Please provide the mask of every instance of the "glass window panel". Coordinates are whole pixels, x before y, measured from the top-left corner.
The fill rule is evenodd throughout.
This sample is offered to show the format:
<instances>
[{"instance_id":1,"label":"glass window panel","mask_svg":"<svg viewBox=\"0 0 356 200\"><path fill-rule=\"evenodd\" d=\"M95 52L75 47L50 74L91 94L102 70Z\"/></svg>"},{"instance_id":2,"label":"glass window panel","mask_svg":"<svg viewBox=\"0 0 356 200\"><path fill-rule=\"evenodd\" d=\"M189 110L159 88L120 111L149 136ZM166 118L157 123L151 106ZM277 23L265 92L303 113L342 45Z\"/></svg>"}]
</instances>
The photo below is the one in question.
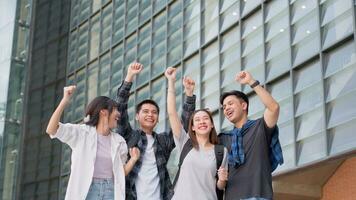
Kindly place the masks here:
<instances>
[{"instance_id":1,"label":"glass window panel","mask_svg":"<svg viewBox=\"0 0 356 200\"><path fill-rule=\"evenodd\" d=\"M90 0L83 0L81 1L80 12L80 21L82 21L86 19L86 17L87 19L90 13L92 11L90 10L91 2Z\"/></svg>"},{"instance_id":2,"label":"glass window panel","mask_svg":"<svg viewBox=\"0 0 356 200\"><path fill-rule=\"evenodd\" d=\"M166 106L166 80L165 76L163 76L152 82L152 99L158 104L161 109L166 110L164 109ZM163 116L163 111L162 114Z\"/></svg>"},{"instance_id":3,"label":"glass window panel","mask_svg":"<svg viewBox=\"0 0 356 200\"><path fill-rule=\"evenodd\" d=\"M286 12L287 9L288 11L288 7L289 5L288 0L276 0L272 1L269 1L266 6L265 17L265 21L269 21L272 17L273 18L278 15L282 12ZM287 19L288 21L288 16Z\"/></svg>"},{"instance_id":4,"label":"glass window panel","mask_svg":"<svg viewBox=\"0 0 356 200\"><path fill-rule=\"evenodd\" d=\"M114 92L114 94L116 94L117 88L121 82L123 78L122 76L123 76L122 70L123 66L118 64L114 65L114 63L113 63L111 71L111 86L110 86ZM122 62L121 63L122 65Z\"/></svg>"},{"instance_id":5,"label":"glass window panel","mask_svg":"<svg viewBox=\"0 0 356 200\"><path fill-rule=\"evenodd\" d=\"M85 74L85 69L83 69L79 71L78 72L76 77L77 81L76 87L75 108L75 119L77 120L83 118L84 114L85 104L85 87L86 83Z\"/></svg>"},{"instance_id":6,"label":"glass window panel","mask_svg":"<svg viewBox=\"0 0 356 200\"><path fill-rule=\"evenodd\" d=\"M302 91L296 95L296 116L298 116L301 114L314 109L322 105L323 102L322 95L319 95L323 92L321 83L319 83L310 88L309 86L309 88Z\"/></svg>"},{"instance_id":7,"label":"glass window panel","mask_svg":"<svg viewBox=\"0 0 356 200\"><path fill-rule=\"evenodd\" d=\"M248 97L249 99L249 109L248 114L249 116L254 115L257 113L262 113L258 116L257 116L258 118L262 117L263 113L265 109L265 107L259 98L256 94L254 94Z\"/></svg>"},{"instance_id":8,"label":"glass window panel","mask_svg":"<svg viewBox=\"0 0 356 200\"><path fill-rule=\"evenodd\" d=\"M328 23L333 20L339 16L352 8L352 3L351 1L337 0L329 0L325 2L323 2L321 9L321 16L322 26Z\"/></svg>"},{"instance_id":9,"label":"glass window panel","mask_svg":"<svg viewBox=\"0 0 356 200\"><path fill-rule=\"evenodd\" d=\"M297 139L298 141L306 138L316 134L322 131L323 129L323 113L321 108L314 110L311 112L309 112L300 116L296 119Z\"/></svg>"},{"instance_id":10,"label":"glass window panel","mask_svg":"<svg viewBox=\"0 0 356 200\"><path fill-rule=\"evenodd\" d=\"M282 33L284 34L279 34L279 36L274 38L268 42L267 41L266 48L266 59L269 60L273 57L274 57L286 51L290 48L289 45L285 45L288 44L289 44L289 34L287 33Z\"/></svg>"},{"instance_id":11,"label":"glass window panel","mask_svg":"<svg viewBox=\"0 0 356 200\"><path fill-rule=\"evenodd\" d=\"M110 47L111 37L111 30L112 24L111 26L112 20L112 4L110 4L104 8L102 14L102 19L101 26L102 24L101 31L101 52L105 51L106 50Z\"/></svg>"},{"instance_id":12,"label":"glass window panel","mask_svg":"<svg viewBox=\"0 0 356 200\"><path fill-rule=\"evenodd\" d=\"M168 66L172 66L176 64L177 62L181 60L182 50L182 45L180 45L175 48L171 50L169 50L168 57Z\"/></svg>"},{"instance_id":13,"label":"glass window panel","mask_svg":"<svg viewBox=\"0 0 356 200\"><path fill-rule=\"evenodd\" d=\"M276 173L280 171L283 171L287 169L291 169L291 168L295 167L296 160L295 155L295 149L296 149L294 144L289 144L291 145L283 146L282 149L283 153L284 161L283 165L279 166L274 173Z\"/></svg>"},{"instance_id":14,"label":"glass window panel","mask_svg":"<svg viewBox=\"0 0 356 200\"><path fill-rule=\"evenodd\" d=\"M262 15L260 11L246 19L243 23L242 28L242 38L244 38L248 35L253 32L258 31L263 32L261 31L262 25Z\"/></svg>"},{"instance_id":15,"label":"glass window panel","mask_svg":"<svg viewBox=\"0 0 356 200\"><path fill-rule=\"evenodd\" d=\"M92 63L88 66L88 75L87 92L87 101L90 102L96 97L97 97L98 91L98 62L96 61Z\"/></svg>"},{"instance_id":16,"label":"glass window panel","mask_svg":"<svg viewBox=\"0 0 356 200\"><path fill-rule=\"evenodd\" d=\"M88 41L88 22L84 23L79 29L78 49L78 55L77 68L78 68L84 65L87 61Z\"/></svg>"},{"instance_id":17,"label":"glass window panel","mask_svg":"<svg viewBox=\"0 0 356 200\"><path fill-rule=\"evenodd\" d=\"M353 66L346 69L333 75L326 79L325 86L326 84L326 100L327 102L332 100L336 98L339 98L348 93L355 90L356 88L356 65L353 65Z\"/></svg>"},{"instance_id":18,"label":"glass window panel","mask_svg":"<svg viewBox=\"0 0 356 200\"><path fill-rule=\"evenodd\" d=\"M288 50L271 59L267 61L266 66L267 80L271 80L284 73L288 71L291 67L291 62L290 51Z\"/></svg>"},{"instance_id":19,"label":"glass window panel","mask_svg":"<svg viewBox=\"0 0 356 200\"><path fill-rule=\"evenodd\" d=\"M221 16L221 25L220 30L223 31L225 30L233 24L237 22L239 19L239 3L237 2L235 3L225 11L224 12Z\"/></svg>"},{"instance_id":20,"label":"glass window panel","mask_svg":"<svg viewBox=\"0 0 356 200\"><path fill-rule=\"evenodd\" d=\"M289 130L290 132L290 129L293 129L292 125L290 121L293 117L293 108L292 99L291 97L279 102L280 106L280 112L278 120L278 124L282 124L283 123L285 127L284 128ZM293 133L285 133L288 134L293 134L294 131L291 132ZM288 128L287 126L288 124Z\"/></svg>"},{"instance_id":21,"label":"glass window panel","mask_svg":"<svg viewBox=\"0 0 356 200\"><path fill-rule=\"evenodd\" d=\"M217 58L215 59L214 59L204 65L203 64L202 71L202 80L205 81L210 78L210 77L215 76L219 73L219 59ZM218 83L215 87L219 85Z\"/></svg>"},{"instance_id":22,"label":"glass window panel","mask_svg":"<svg viewBox=\"0 0 356 200\"><path fill-rule=\"evenodd\" d=\"M76 29L75 31L71 32L70 35L69 53L69 64L67 70L68 72L72 72L75 68L77 60L77 43L78 33Z\"/></svg>"},{"instance_id":23,"label":"glass window panel","mask_svg":"<svg viewBox=\"0 0 356 200\"><path fill-rule=\"evenodd\" d=\"M146 61L145 56L144 56L139 59L139 60L144 66L143 70L139 73L136 79L137 86L140 86L147 82L149 79L150 81L150 68L149 64L143 64L145 63L144 58ZM147 53L147 59L149 63L149 55L151 54Z\"/></svg>"},{"instance_id":24,"label":"glass window panel","mask_svg":"<svg viewBox=\"0 0 356 200\"><path fill-rule=\"evenodd\" d=\"M220 62L221 68L222 69L224 69L232 66L237 69L239 69L241 68L240 63L239 51L237 50L240 48L238 44L236 44L229 49L222 53L220 59L221 57L221 64Z\"/></svg>"},{"instance_id":25,"label":"glass window panel","mask_svg":"<svg viewBox=\"0 0 356 200\"><path fill-rule=\"evenodd\" d=\"M165 63L166 61L165 56L163 56L161 57L152 63L152 77L154 77L158 75L159 74L163 73L166 68L166 63Z\"/></svg>"},{"instance_id":26,"label":"glass window panel","mask_svg":"<svg viewBox=\"0 0 356 200\"><path fill-rule=\"evenodd\" d=\"M79 17L79 10L80 4L79 6L79 1L72 1L71 6L72 6L71 15L72 16L71 21L71 28L73 28L77 25Z\"/></svg>"},{"instance_id":27,"label":"glass window panel","mask_svg":"<svg viewBox=\"0 0 356 200\"><path fill-rule=\"evenodd\" d=\"M315 55L319 50L319 34L315 33L316 34L312 34L307 38L300 42L296 45L293 46L293 64L294 66L302 62Z\"/></svg>"},{"instance_id":28,"label":"glass window panel","mask_svg":"<svg viewBox=\"0 0 356 200\"><path fill-rule=\"evenodd\" d=\"M116 20L113 20L113 43L115 43L119 42L122 38L124 34L124 23L125 13L124 15L125 9L125 3L124 1L122 2L118 2L118 4L115 3L116 9L115 7L114 14L114 19Z\"/></svg>"},{"instance_id":29,"label":"glass window panel","mask_svg":"<svg viewBox=\"0 0 356 200\"><path fill-rule=\"evenodd\" d=\"M318 24L317 13L316 11L309 14L305 19L293 25L292 30L292 43L293 45L297 43L298 43L305 38L318 32Z\"/></svg>"},{"instance_id":30,"label":"glass window panel","mask_svg":"<svg viewBox=\"0 0 356 200\"><path fill-rule=\"evenodd\" d=\"M101 0L93 0L92 3L92 13L94 13L101 8Z\"/></svg>"},{"instance_id":31,"label":"glass window panel","mask_svg":"<svg viewBox=\"0 0 356 200\"><path fill-rule=\"evenodd\" d=\"M323 36L323 48L325 48L339 41L347 36L352 34L353 32L353 27L352 22L353 24L352 15L353 17L351 10L350 11L341 16L323 27L322 30Z\"/></svg>"},{"instance_id":32,"label":"glass window panel","mask_svg":"<svg viewBox=\"0 0 356 200\"><path fill-rule=\"evenodd\" d=\"M274 98L275 100L279 102L287 99L292 96L291 85L291 81L289 76L287 76L276 82L273 82L272 85L268 85L268 88L271 94Z\"/></svg>"},{"instance_id":33,"label":"glass window panel","mask_svg":"<svg viewBox=\"0 0 356 200\"><path fill-rule=\"evenodd\" d=\"M271 20L267 22L266 27L266 41L268 41L272 39L273 38L277 37L282 34L289 34L289 30L288 26L289 22L288 18L288 14L287 10L286 10Z\"/></svg>"},{"instance_id":34,"label":"glass window panel","mask_svg":"<svg viewBox=\"0 0 356 200\"><path fill-rule=\"evenodd\" d=\"M258 32L254 32L256 33L250 35L244 39L243 38L242 45L242 56L244 56L250 53L256 49L257 48L261 48L261 47L263 43L263 33L261 28Z\"/></svg>"},{"instance_id":35,"label":"glass window panel","mask_svg":"<svg viewBox=\"0 0 356 200\"><path fill-rule=\"evenodd\" d=\"M356 119L356 109L352 109L350 108L355 108L356 104L356 92L354 91L342 97L343 98L338 98L334 100L327 104L327 110L328 118L327 127L330 128L348 121L351 119Z\"/></svg>"},{"instance_id":36,"label":"glass window panel","mask_svg":"<svg viewBox=\"0 0 356 200\"><path fill-rule=\"evenodd\" d=\"M151 12L151 0L142 0L139 2L140 8L139 17L140 23L142 23L150 18Z\"/></svg>"},{"instance_id":37,"label":"glass window panel","mask_svg":"<svg viewBox=\"0 0 356 200\"><path fill-rule=\"evenodd\" d=\"M314 11L315 13L318 5L317 0L298 0L292 4L292 24L293 24L297 21L305 16L309 13Z\"/></svg>"},{"instance_id":38,"label":"glass window panel","mask_svg":"<svg viewBox=\"0 0 356 200\"><path fill-rule=\"evenodd\" d=\"M198 49L200 44L200 40L199 33L196 34L185 41L184 42L184 57L187 57L188 56Z\"/></svg>"},{"instance_id":39,"label":"glass window panel","mask_svg":"<svg viewBox=\"0 0 356 200\"><path fill-rule=\"evenodd\" d=\"M203 30L203 43L205 43L210 40L217 35L218 31L218 16L219 10L218 12L219 6L218 1L209 1L209 3L205 3L205 1L203 1L203 7L205 7L202 13L202 26L204 27Z\"/></svg>"},{"instance_id":40,"label":"glass window panel","mask_svg":"<svg viewBox=\"0 0 356 200\"><path fill-rule=\"evenodd\" d=\"M178 30L182 28L182 17L183 16L179 15L175 17L170 21L168 23L168 35L170 35L174 33Z\"/></svg>"},{"instance_id":41,"label":"glass window panel","mask_svg":"<svg viewBox=\"0 0 356 200\"><path fill-rule=\"evenodd\" d=\"M262 65L264 62L263 48L261 47L259 47L259 48L253 51L247 55L242 58L243 60L242 65L244 69L251 69L257 67L258 65ZM259 79L260 81L262 80L260 79Z\"/></svg>"},{"instance_id":42,"label":"glass window panel","mask_svg":"<svg viewBox=\"0 0 356 200\"><path fill-rule=\"evenodd\" d=\"M206 63L213 59L217 56L218 56L218 42L214 42L214 43L209 45L209 46L204 49L203 50L203 55L202 62L205 63Z\"/></svg>"},{"instance_id":43,"label":"glass window panel","mask_svg":"<svg viewBox=\"0 0 356 200\"><path fill-rule=\"evenodd\" d=\"M305 139L299 142L298 143L297 151L298 159L298 165L302 165L313 161L318 160L326 156L326 150L325 152L326 146L325 133L321 133Z\"/></svg>"},{"instance_id":44,"label":"glass window panel","mask_svg":"<svg viewBox=\"0 0 356 200\"><path fill-rule=\"evenodd\" d=\"M137 28L138 24L138 16L137 18L138 12L138 7L137 2L136 0L132 0L128 2L129 6L127 9L126 14L126 34L129 34ZM131 3L132 7L130 5Z\"/></svg>"},{"instance_id":45,"label":"glass window panel","mask_svg":"<svg viewBox=\"0 0 356 200\"><path fill-rule=\"evenodd\" d=\"M222 13L228 9L233 5L235 5L239 3L239 1L237 0L221 0L220 14L221 13ZM236 10L237 12L238 12L238 10ZM237 13L235 13L237 14L239 13Z\"/></svg>"},{"instance_id":46,"label":"glass window panel","mask_svg":"<svg viewBox=\"0 0 356 200\"><path fill-rule=\"evenodd\" d=\"M343 69L344 68L348 67L356 62L356 51L353 43L349 42L344 45L335 49L331 52L326 55L325 58L325 65L326 63L325 71L325 77L327 77L334 73Z\"/></svg>"},{"instance_id":47,"label":"glass window panel","mask_svg":"<svg viewBox=\"0 0 356 200\"><path fill-rule=\"evenodd\" d=\"M152 53L153 53L152 58L154 61L162 57L165 53L165 43L163 42L159 44L153 48Z\"/></svg>"},{"instance_id":48,"label":"glass window panel","mask_svg":"<svg viewBox=\"0 0 356 200\"><path fill-rule=\"evenodd\" d=\"M319 82L322 79L321 68L319 61L316 61L300 68L295 71L295 76L294 81L295 79L295 85L294 89L295 93L296 93Z\"/></svg>"},{"instance_id":49,"label":"glass window panel","mask_svg":"<svg viewBox=\"0 0 356 200\"><path fill-rule=\"evenodd\" d=\"M105 96L109 96L109 92L110 74L110 53L109 55L108 53L101 57L100 62L100 66L99 81L100 79L99 86L99 94Z\"/></svg>"},{"instance_id":50,"label":"glass window panel","mask_svg":"<svg viewBox=\"0 0 356 200\"><path fill-rule=\"evenodd\" d=\"M192 21L192 19L198 16L200 12L200 1L196 0L195 1L187 6L184 10L184 23Z\"/></svg>"},{"instance_id":51,"label":"glass window panel","mask_svg":"<svg viewBox=\"0 0 356 200\"><path fill-rule=\"evenodd\" d=\"M160 10L164 7L165 7L166 3L166 0L152 0L153 2L154 9L154 13L158 12Z\"/></svg>"},{"instance_id":52,"label":"glass window panel","mask_svg":"<svg viewBox=\"0 0 356 200\"><path fill-rule=\"evenodd\" d=\"M215 110L219 109L220 106L217 96L219 96L219 92L217 91L214 92L207 96L202 99L202 108L207 108L211 111L215 111ZM209 84L205 85L203 82L203 88L208 87L210 86L207 86L211 84ZM217 126L216 123L215 126Z\"/></svg>"},{"instance_id":53,"label":"glass window panel","mask_svg":"<svg viewBox=\"0 0 356 200\"><path fill-rule=\"evenodd\" d=\"M199 99L201 99L201 94L199 88L201 83L200 82L200 63L199 54L196 54L184 62L184 76L190 76L195 82L195 92L194 92L198 100L197 100L196 104L196 108L200 108L200 103Z\"/></svg>"},{"instance_id":54,"label":"glass window panel","mask_svg":"<svg viewBox=\"0 0 356 200\"><path fill-rule=\"evenodd\" d=\"M150 96L149 92L149 88L150 87L146 86L145 87L137 91L137 95L136 98L137 96L137 101L138 103L144 100L149 98Z\"/></svg>"},{"instance_id":55,"label":"glass window panel","mask_svg":"<svg viewBox=\"0 0 356 200\"><path fill-rule=\"evenodd\" d=\"M168 15L169 20L170 20L181 13L183 6L182 1L176 1L170 5L169 8L169 13L168 11L169 17Z\"/></svg>"},{"instance_id":56,"label":"glass window panel","mask_svg":"<svg viewBox=\"0 0 356 200\"><path fill-rule=\"evenodd\" d=\"M356 120L351 120L350 122L342 124L332 129L330 129L329 134L329 138L330 150L329 148L330 155L337 155L348 150L354 149L356 145L356 136L355 132L356 126Z\"/></svg>"},{"instance_id":57,"label":"glass window panel","mask_svg":"<svg viewBox=\"0 0 356 200\"><path fill-rule=\"evenodd\" d=\"M90 54L90 60L92 60L96 57L98 56L99 48L99 33L100 29L99 22L99 14L96 14L91 20L91 27L90 36L91 34L90 41L90 50L89 48Z\"/></svg>"},{"instance_id":58,"label":"glass window panel","mask_svg":"<svg viewBox=\"0 0 356 200\"><path fill-rule=\"evenodd\" d=\"M184 38L190 38L198 33L199 33L200 28L199 19L200 18L195 18L195 19L191 21L187 24L184 27Z\"/></svg>"},{"instance_id":59,"label":"glass window panel","mask_svg":"<svg viewBox=\"0 0 356 200\"><path fill-rule=\"evenodd\" d=\"M234 66L229 66L231 67L228 67L221 72L221 87L224 88L229 85L231 85L234 89L238 89L235 85L235 75L240 71L239 68L238 68Z\"/></svg>"},{"instance_id":60,"label":"glass window panel","mask_svg":"<svg viewBox=\"0 0 356 200\"><path fill-rule=\"evenodd\" d=\"M242 12L242 14L243 16L247 14L262 3L261 2L260 0L253 0L255 1L248 0L239 1L241 2Z\"/></svg>"},{"instance_id":61,"label":"glass window panel","mask_svg":"<svg viewBox=\"0 0 356 200\"><path fill-rule=\"evenodd\" d=\"M168 52L172 49L180 45L182 43L181 39L182 41L182 32L180 31L176 31L176 32L172 34L172 35L168 37Z\"/></svg>"}]
</instances>

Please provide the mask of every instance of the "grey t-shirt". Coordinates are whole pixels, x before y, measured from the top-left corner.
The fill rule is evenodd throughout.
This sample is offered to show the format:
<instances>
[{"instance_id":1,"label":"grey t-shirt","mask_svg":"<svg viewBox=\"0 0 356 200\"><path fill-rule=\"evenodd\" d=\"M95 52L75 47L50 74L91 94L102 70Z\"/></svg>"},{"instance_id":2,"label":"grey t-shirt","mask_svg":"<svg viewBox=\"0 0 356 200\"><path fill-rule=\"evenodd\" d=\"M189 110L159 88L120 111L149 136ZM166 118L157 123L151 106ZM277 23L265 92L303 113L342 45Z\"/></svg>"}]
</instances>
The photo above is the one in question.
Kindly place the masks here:
<instances>
[{"instance_id":1,"label":"grey t-shirt","mask_svg":"<svg viewBox=\"0 0 356 200\"><path fill-rule=\"evenodd\" d=\"M217 170L216 163L214 148L209 149L205 149L202 147L198 150L194 148L188 153L183 162L181 167L180 174L174 189L174 195L172 200L195 200L199 199L206 200L217 200L216 191L216 174ZM188 135L183 128L179 138L174 137L176 147L180 154L184 145L190 137ZM224 157L222 162L222 166L227 170L227 150L225 147L224 152Z\"/></svg>"},{"instance_id":2,"label":"grey t-shirt","mask_svg":"<svg viewBox=\"0 0 356 200\"><path fill-rule=\"evenodd\" d=\"M253 126L249 128L243 137L243 146L245 154L245 163L237 167L229 165L229 177L225 192L225 200L237 200L254 197L258 197L270 199L273 198L271 166L269 158L269 148L271 141L271 135L274 129L268 128L263 118L259 118ZM231 151L232 135L222 133L219 136L220 143L227 147L229 153Z\"/></svg>"}]
</instances>

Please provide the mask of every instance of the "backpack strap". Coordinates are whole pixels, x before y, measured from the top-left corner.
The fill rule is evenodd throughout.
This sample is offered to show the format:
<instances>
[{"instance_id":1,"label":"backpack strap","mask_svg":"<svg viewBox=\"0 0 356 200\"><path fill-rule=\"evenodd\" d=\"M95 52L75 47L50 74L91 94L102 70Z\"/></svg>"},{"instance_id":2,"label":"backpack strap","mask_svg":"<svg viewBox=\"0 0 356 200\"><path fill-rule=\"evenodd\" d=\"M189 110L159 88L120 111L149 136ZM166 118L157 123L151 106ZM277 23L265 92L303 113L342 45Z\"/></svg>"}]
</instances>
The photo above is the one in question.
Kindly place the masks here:
<instances>
[{"instance_id":1,"label":"backpack strap","mask_svg":"<svg viewBox=\"0 0 356 200\"><path fill-rule=\"evenodd\" d=\"M216 162L216 166L217 170L219 169L222 163L224 156L224 146L222 145L217 145L217 143L214 147ZM217 188L217 186L216 185L216 189L217 199L219 200L223 200L224 192L224 190L221 190ZM216 181L218 181L218 175L216 172Z\"/></svg>"},{"instance_id":2,"label":"backpack strap","mask_svg":"<svg viewBox=\"0 0 356 200\"><path fill-rule=\"evenodd\" d=\"M181 166L185 158L190 151L193 147L191 139L188 139L186 143L184 145L180 155L178 167L178 170L174 179L173 184L173 188L174 188L177 182L180 172Z\"/></svg>"}]
</instances>

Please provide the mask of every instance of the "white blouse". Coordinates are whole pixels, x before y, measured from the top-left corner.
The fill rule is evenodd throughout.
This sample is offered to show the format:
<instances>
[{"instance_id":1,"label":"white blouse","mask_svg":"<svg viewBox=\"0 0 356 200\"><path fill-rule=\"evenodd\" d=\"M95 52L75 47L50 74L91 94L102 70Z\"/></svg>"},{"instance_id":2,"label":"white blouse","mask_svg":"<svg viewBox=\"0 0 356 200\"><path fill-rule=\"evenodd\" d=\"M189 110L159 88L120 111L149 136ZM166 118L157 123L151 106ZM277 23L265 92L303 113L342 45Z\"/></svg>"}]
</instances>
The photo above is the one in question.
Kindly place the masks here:
<instances>
[{"instance_id":1,"label":"white blouse","mask_svg":"<svg viewBox=\"0 0 356 200\"><path fill-rule=\"evenodd\" d=\"M94 170L94 165L96 157L97 147L97 133L95 127L83 124L64 124L60 123L56 135L50 135L51 138L57 138L61 141L69 145L72 150L71 161L71 172L67 188L65 199L68 200L85 200L87 194L89 190L92 181ZM121 200L125 199L125 175L123 165L126 163L128 150L125 140L119 134L111 132L111 156L113 164L114 186L114 192L115 200Z\"/></svg>"}]
</instances>

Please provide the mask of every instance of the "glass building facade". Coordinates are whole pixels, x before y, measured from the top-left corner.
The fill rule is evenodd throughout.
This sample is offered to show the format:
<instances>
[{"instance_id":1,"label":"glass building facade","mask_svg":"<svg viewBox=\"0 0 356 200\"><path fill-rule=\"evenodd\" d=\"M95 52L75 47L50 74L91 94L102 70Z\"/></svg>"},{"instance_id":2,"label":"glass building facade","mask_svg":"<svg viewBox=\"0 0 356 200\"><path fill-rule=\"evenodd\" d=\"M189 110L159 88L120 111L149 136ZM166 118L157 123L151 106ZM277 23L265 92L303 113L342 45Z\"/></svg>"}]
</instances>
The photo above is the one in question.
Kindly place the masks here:
<instances>
[{"instance_id":1,"label":"glass building facade","mask_svg":"<svg viewBox=\"0 0 356 200\"><path fill-rule=\"evenodd\" d=\"M50 139L43 133L50 115L61 98L63 85L77 84L77 90L70 106L65 112L64 122L79 123L83 118L86 104L99 95L115 97L117 89L125 76L128 65L135 60L144 64L144 69L135 79L129 102L129 116L134 126L134 106L146 97L155 100L161 108L157 132L169 129L166 111L166 87L165 69L171 65L179 70L176 85L179 113L183 101L182 76L191 76L196 82L197 108L209 108L213 113L215 126L219 131L231 129L231 124L224 117L218 98L221 93L233 89L241 90L248 94L250 101L249 118L262 117L264 106L250 87L241 86L234 81L235 74L242 70L250 71L278 101L281 107L279 120L280 136L285 162L274 174L281 175L356 151L356 48L355 0L83 0L60 1L50 0L35 0L33 5L30 68L26 86L26 99L22 137L19 187L21 199L63 199L70 171L70 148ZM2 168L1 177L6 174Z\"/></svg>"}]
</instances>

